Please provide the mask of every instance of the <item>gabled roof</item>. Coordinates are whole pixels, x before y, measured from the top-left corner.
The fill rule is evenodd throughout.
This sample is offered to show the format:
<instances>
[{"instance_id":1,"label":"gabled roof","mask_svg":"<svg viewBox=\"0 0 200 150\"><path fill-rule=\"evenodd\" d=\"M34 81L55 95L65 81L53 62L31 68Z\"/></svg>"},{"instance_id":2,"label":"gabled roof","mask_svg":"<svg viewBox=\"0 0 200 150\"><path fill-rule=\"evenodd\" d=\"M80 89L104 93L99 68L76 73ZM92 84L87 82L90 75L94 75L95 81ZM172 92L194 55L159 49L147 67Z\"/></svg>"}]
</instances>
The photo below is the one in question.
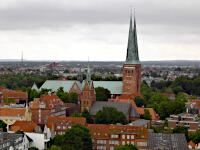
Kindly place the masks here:
<instances>
[{"instance_id":1,"label":"gabled roof","mask_svg":"<svg viewBox=\"0 0 200 150\"><path fill-rule=\"evenodd\" d=\"M75 81L79 87L82 87L79 89L83 89L84 85L85 85L85 81L82 82L82 85L79 81L71 80L64 81L62 80L46 80L44 84L41 86L39 90L43 89L41 88L48 89L52 89L52 91L56 91L61 87L63 87L65 92L66 91L69 92L69 91L73 85ZM112 93L110 94L122 94L122 81L93 81L94 88L99 87L103 87L107 89Z\"/></svg>"},{"instance_id":2,"label":"gabled roof","mask_svg":"<svg viewBox=\"0 0 200 150\"><path fill-rule=\"evenodd\" d=\"M34 100L29 103L30 110L31 109L38 109L40 106L40 104L44 104L44 105L46 109L50 109L54 108L54 107L59 105L64 107L64 105L61 99L56 95L52 93L51 94L43 95L39 98L35 98Z\"/></svg>"},{"instance_id":3,"label":"gabled roof","mask_svg":"<svg viewBox=\"0 0 200 150\"><path fill-rule=\"evenodd\" d=\"M144 138L147 138L147 132L148 132L146 128L142 127L133 126L127 125L113 125L97 124L88 124L87 127L89 130L92 137L101 139L105 138L103 139L109 138L111 134L125 134L129 133L132 134L136 133L139 134L139 133L144 135L143 139Z\"/></svg>"},{"instance_id":4,"label":"gabled roof","mask_svg":"<svg viewBox=\"0 0 200 150\"><path fill-rule=\"evenodd\" d=\"M138 115L136 111L131 109L135 109L133 108L132 108L130 103L113 102L105 101L106 102L102 101L95 101L90 109L90 114L95 115L98 111L103 109L103 107L111 107L115 108L119 111L123 112L126 117L127 118L132 117L136 117Z\"/></svg>"},{"instance_id":5,"label":"gabled roof","mask_svg":"<svg viewBox=\"0 0 200 150\"><path fill-rule=\"evenodd\" d=\"M103 87L107 89L112 93L110 94L122 94L122 81L93 81L94 87L94 88L99 87Z\"/></svg>"},{"instance_id":6,"label":"gabled roof","mask_svg":"<svg viewBox=\"0 0 200 150\"><path fill-rule=\"evenodd\" d=\"M0 108L0 116L14 117L13 116L15 117L20 116L24 116L26 111L26 109L24 108Z\"/></svg>"},{"instance_id":7,"label":"gabled roof","mask_svg":"<svg viewBox=\"0 0 200 150\"><path fill-rule=\"evenodd\" d=\"M31 89L34 90L38 91L39 90L35 82L34 83Z\"/></svg>"},{"instance_id":8,"label":"gabled roof","mask_svg":"<svg viewBox=\"0 0 200 150\"><path fill-rule=\"evenodd\" d=\"M59 89L60 87L64 87L63 88L65 92L69 92L70 89L74 83L74 82L78 82L80 81L70 80L46 80L44 84L40 87L40 91L42 89L52 89L52 91L57 91L57 89Z\"/></svg>"},{"instance_id":9,"label":"gabled roof","mask_svg":"<svg viewBox=\"0 0 200 150\"><path fill-rule=\"evenodd\" d=\"M14 132L18 131L29 132L34 132L36 127L37 127L37 124L32 121L17 121L12 125L11 126L10 130Z\"/></svg>"},{"instance_id":10,"label":"gabled roof","mask_svg":"<svg viewBox=\"0 0 200 150\"><path fill-rule=\"evenodd\" d=\"M67 122L72 124L76 124L85 125L86 123L86 119L83 117L72 117L58 116L49 116L47 120L47 126L48 128L52 128L52 124L53 126L57 123L64 122L66 123Z\"/></svg>"},{"instance_id":11,"label":"gabled roof","mask_svg":"<svg viewBox=\"0 0 200 150\"><path fill-rule=\"evenodd\" d=\"M27 99L28 97L28 93L26 92L14 90L5 90L2 92L3 96L3 97L12 98L18 98Z\"/></svg>"}]
</instances>

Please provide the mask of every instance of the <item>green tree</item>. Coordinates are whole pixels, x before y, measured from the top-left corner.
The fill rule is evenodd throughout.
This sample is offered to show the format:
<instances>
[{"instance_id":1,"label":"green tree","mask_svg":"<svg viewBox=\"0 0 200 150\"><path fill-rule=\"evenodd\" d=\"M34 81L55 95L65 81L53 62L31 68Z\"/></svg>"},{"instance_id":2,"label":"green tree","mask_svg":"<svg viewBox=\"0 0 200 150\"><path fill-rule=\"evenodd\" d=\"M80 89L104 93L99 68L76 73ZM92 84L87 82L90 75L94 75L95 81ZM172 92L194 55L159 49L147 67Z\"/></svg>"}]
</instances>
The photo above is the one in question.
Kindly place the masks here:
<instances>
[{"instance_id":1,"label":"green tree","mask_svg":"<svg viewBox=\"0 0 200 150\"><path fill-rule=\"evenodd\" d=\"M184 93L178 93L176 96L176 100L182 102L187 102L188 100L188 96L189 98L188 94Z\"/></svg>"},{"instance_id":2,"label":"green tree","mask_svg":"<svg viewBox=\"0 0 200 150\"><path fill-rule=\"evenodd\" d=\"M29 102L33 100L35 99L33 98L39 98L40 96L40 92L39 92L34 89L32 90L31 88L28 92Z\"/></svg>"},{"instance_id":3,"label":"green tree","mask_svg":"<svg viewBox=\"0 0 200 150\"><path fill-rule=\"evenodd\" d=\"M143 81L141 85L141 92L144 97L145 100L149 101L153 93L153 91L145 81Z\"/></svg>"},{"instance_id":4,"label":"green tree","mask_svg":"<svg viewBox=\"0 0 200 150\"><path fill-rule=\"evenodd\" d=\"M87 123L93 123L92 117L87 109L83 109L85 110L83 111L81 116L86 118Z\"/></svg>"},{"instance_id":5,"label":"green tree","mask_svg":"<svg viewBox=\"0 0 200 150\"><path fill-rule=\"evenodd\" d=\"M92 141L91 136L88 129L84 126L79 125L75 125L71 127L73 128L67 130L64 135L56 135L54 139L54 145L58 146L62 148L62 150L92 150Z\"/></svg>"},{"instance_id":6,"label":"green tree","mask_svg":"<svg viewBox=\"0 0 200 150\"><path fill-rule=\"evenodd\" d=\"M154 102L159 104L160 103L164 101L169 101L167 97L158 92L154 92L150 100L150 102Z\"/></svg>"},{"instance_id":7,"label":"green tree","mask_svg":"<svg viewBox=\"0 0 200 150\"><path fill-rule=\"evenodd\" d=\"M71 93L69 93L69 102L72 103L78 104L78 94L73 92Z\"/></svg>"},{"instance_id":8,"label":"green tree","mask_svg":"<svg viewBox=\"0 0 200 150\"><path fill-rule=\"evenodd\" d=\"M104 124L113 124L120 123L124 124L128 122L127 121L125 115L124 116L123 112L118 111L116 108L110 107L103 107L103 109L97 112L95 116L95 123Z\"/></svg>"},{"instance_id":9,"label":"green tree","mask_svg":"<svg viewBox=\"0 0 200 150\"><path fill-rule=\"evenodd\" d=\"M0 121L0 129L3 129L1 130L6 131L7 129L6 130L7 125L1 120Z\"/></svg>"},{"instance_id":10,"label":"green tree","mask_svg":"<svg viewBox=\"0 0 200 150\"><path fill-rule=\"evenodd\" d=\"M59 146L53 145L51 147L46 150L61 150L63 149Z\"/></svg>"},{"instance_id":11,"label":"green tree","mask_svg":"<svg viewBox=\"0 0 200 150\"><path fill-rule=\"evenodd\" d=\"M108 99L109 97L110 99L110 91L109 90L102 87L97 87L96 89L95 87L96 96L96 100L99 101L107 101Z\"/></svg>"},{"instance_id":12,"label":"green tree","mask_svg":"<svg viewBox=\"0 0 200 150\"><path fill-rule=\"evenodd\" d=\"M134 145L128 144L130 145L120 145L114 148L116 149L113 150L138 150L138 148Z\"/></svg>"},{"instance_id":13,"label":"green tree","mask_svg":"<svg viewBox=\"0 0 200 150\"><path fill-rule=\"evenodd\" d=\"M154 108L153 106L154 110L156 107L156 110L160 117L160 119L163 119L164 121L165 118L171 116L169 115L174 113L171 113L171 106L169 101L164 101L159 104L154 104Z\"/></svg>"},{"instance_id":14,"label":"green tree","mask_svg":"<svg viewBox=\"0 0 200 150\"><path fill-rule=\"evenodd\" d=\"M141 107L145 105L145 100L142 98L138 96L137 97L136 96L134 100L137 107Z\"/></svg>"},{"instance_id":15,"label":"green tree","mask_svg":"<svg viewBox=\"0 0 200 150\"><path fill-rule=\"evenodd\" d=\"M56 91L56 95L64 102L67 103L76 103L77 105L78 101L78 97L77 93L71 92L72 93L64 92L64 91L63 87L61 87Z\"/></svg>"},{"instance_id":16,"label":"green tree","mask_svg":"<svg viewBox=\"0 0 200 150\"><path fill-rule=\"evenodd\" d=\"M151 120L151 115L148 109L144 109L144 115L141 116L142 119Z\"/></svg>"},{"instance_id":17,"label":"green tree","mask_svg":"<svg viewBox=\"0 0 200 150\"><path fill-rule=\"evenodd\" d=\"M58 88L58 90L56 91L56 95L64 102L66 103L66 101L67 103L69 98L68 93L65 93L63 87L62 87Z\"/></svg>"},{"instance_id":18,"label":"green tree","mask_svg":"<svg viewBox=\"0 0 200 150\"><path fill-rule=\"evenodd\" d=\"M38 94L42 95L47 94L53 90L49 89L43 89L45 88L41 89L40 93Z\"/></svg>"},{"instance_id":19,"label":"green tree","mask_svg":"<svg viewBox=\"0 0 200 150\"><path fill-rule=\"evenodd\" d=\"M183 88L180 86L174 86L173 88L172 86L172 91L176 94L183 92L184 92Z\"/></svg>"},{"instance_id":20,"label":"green tree","mask_svg":"<svg viewBox=\"0 0 200 150\"><path fill-rule=\"evenodd\" d=\"M190 139L195 143L197 144L200 143L200 129L198 130L194 133L190 135Z\"/></svg>"}]
</instances>

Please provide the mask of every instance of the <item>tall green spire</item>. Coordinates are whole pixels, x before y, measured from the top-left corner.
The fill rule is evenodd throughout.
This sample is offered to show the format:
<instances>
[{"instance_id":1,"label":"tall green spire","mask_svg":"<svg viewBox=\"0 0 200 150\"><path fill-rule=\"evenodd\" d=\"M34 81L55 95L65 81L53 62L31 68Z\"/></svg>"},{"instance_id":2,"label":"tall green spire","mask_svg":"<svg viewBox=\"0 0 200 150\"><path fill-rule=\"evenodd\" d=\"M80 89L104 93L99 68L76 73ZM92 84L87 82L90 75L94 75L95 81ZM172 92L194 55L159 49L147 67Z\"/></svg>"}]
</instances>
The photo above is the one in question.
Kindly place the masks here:
<instances>
[{"instance_id":1,"label":"tall green spire","mask_svg":"<svg viewBox=\"0 0 200 150\"><path fill-rule=\"evenodd\" d=\"M127 51L126 62L124 63L129 64L140 64L138 52L137 34L136 25L136 20L134 16L134 29L132 26L132 14L131 12L130 21L129 33L128 40L128 44Z\"/></svg>"}]
</instances>

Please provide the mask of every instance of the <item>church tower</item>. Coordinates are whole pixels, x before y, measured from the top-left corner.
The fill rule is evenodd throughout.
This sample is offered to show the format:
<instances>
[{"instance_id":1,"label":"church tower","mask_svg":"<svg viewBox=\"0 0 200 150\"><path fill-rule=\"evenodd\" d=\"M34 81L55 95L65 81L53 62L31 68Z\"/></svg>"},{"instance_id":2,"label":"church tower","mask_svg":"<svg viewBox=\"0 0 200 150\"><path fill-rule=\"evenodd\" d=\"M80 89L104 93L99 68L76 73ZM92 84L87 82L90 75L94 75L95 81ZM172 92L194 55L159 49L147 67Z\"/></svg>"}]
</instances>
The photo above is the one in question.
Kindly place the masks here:
<instances>
[{"instance_id":1,"label":"church tower","mask_svg":"<svg viewBox=\"0 0 200 150\"><path fill-rule=\"evenodd\" d=\"M138 47L137 38L136 23L135 16L134 19L134 24L132 27L132 14L130 18L130 23L128 40L128 44L127 51L126 60L123 66L123 94L131 94L140 93L141 79L141 64L139 60Z\"/></svg>"},{"instance_id":2,"label":"church tower","mask_svg":"<svg viewBox=\"0 0 200 150\"><path fill-rule=\"evenodd\" d=\"M93 82L91 79L91 75L89 63L88 62L87 75L86 73L86 78L83 82L83 87L81 97L81 111L82 113L85 109L88 110L89 110L93 103L94 102L96 101L96 95L94 87Z\"/></svg>"}]
</instances>

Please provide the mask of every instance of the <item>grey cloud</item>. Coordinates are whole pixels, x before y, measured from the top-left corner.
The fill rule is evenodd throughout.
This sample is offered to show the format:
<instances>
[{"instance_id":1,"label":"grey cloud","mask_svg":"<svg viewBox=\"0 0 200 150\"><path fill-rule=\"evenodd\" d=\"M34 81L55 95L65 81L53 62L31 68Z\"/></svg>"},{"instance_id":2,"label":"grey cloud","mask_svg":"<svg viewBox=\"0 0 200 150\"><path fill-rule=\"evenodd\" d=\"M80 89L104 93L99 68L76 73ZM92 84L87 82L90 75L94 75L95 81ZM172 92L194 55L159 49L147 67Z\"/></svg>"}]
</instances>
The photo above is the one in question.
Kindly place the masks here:
<instances>
[{"instance_id":1,"label":"grey cloud","mask_svg":"<svg viewBox=\"0 0 200 150\"><path fill-rule=\"evenodd\" d=\"M195 27L197 31L200 25L200 11L198 7L200 6L200 0L194 0L190 1L176 0L171 1L169 0L131 0L133 1L127 0L75 0L74 1L68 0L41 0L43 1L35 0L16 0L6 7L0 9L0 30L30 29L41 28L68 28L76 24L127 24L130 11L130 5L135 6L139 25L140 24L143 25L164 26L173 26L190 27L194 30Z\"/></svg>"}]
</instances>

